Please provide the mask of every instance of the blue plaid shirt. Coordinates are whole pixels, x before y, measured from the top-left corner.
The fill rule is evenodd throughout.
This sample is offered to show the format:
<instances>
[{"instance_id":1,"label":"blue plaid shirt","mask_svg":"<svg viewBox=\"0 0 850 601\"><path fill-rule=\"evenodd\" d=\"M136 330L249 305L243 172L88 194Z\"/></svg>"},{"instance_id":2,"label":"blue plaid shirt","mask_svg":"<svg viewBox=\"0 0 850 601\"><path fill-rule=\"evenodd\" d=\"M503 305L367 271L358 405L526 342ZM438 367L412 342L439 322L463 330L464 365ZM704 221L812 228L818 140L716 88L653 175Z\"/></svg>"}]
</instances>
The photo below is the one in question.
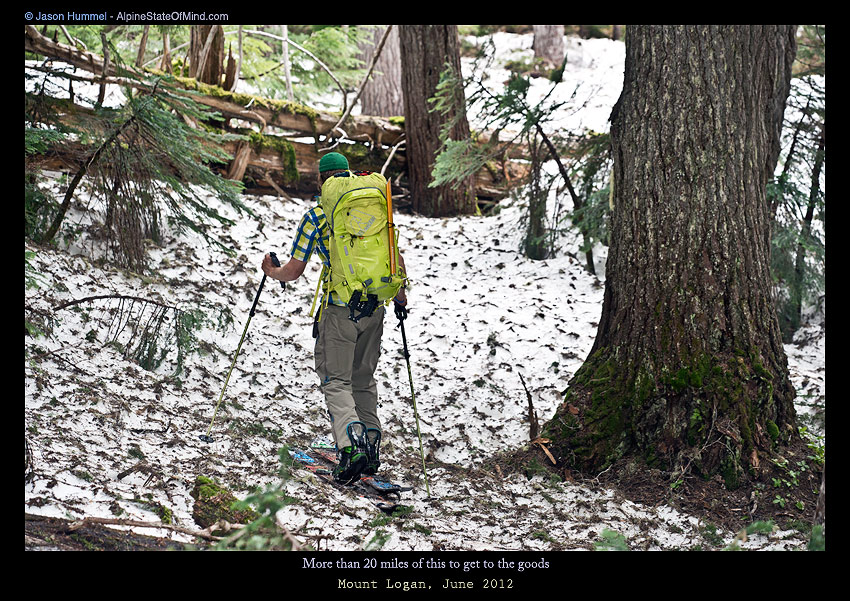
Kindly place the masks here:
<instances>
[{"instance_id":1,"label":"blue plaid shirt","mask_svg":"<svg viewBox=\"0 0 850 601\"><path fill-rule=\"evenodd\" d=\"M330 270L330 261L328 248L329 230L326 217L320 205L316 205L304 215L298 227L292 244L291 257L307 263L315 250L318 254L326 269ZM329 304L346 305L337 299L333 293L330 293Z\"/></svg>"}]
</instances>

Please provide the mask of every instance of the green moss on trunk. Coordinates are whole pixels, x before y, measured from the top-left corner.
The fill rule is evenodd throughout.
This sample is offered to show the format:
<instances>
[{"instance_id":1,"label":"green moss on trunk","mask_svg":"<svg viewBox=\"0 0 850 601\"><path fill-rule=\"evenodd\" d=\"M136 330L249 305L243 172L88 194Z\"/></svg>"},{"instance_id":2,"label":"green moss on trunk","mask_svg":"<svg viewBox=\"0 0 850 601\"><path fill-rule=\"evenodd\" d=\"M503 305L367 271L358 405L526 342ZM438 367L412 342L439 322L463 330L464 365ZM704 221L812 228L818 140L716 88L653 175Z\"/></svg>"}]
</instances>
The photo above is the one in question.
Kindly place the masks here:
<instances>
[{"instance_id":1,"label":"green moss on trunk","mask_svg":"<svg viewBox=\"0 0 850 601\"><path fill-rule=\"evenodd\" d=\"M226 90L219 86L200 82L192 78L182 77L175 77L186 89L196 91L204 95L223 99L242 106L257 105L270 110L274 114L288 113L294 115L301 115L306 117L314 124L319 116L317 111L305 105L291 101L279 99L274 99L242 93L238 93Z\"/></svg>"},{"instance_id":2,"label":"green moss on trunk","mask_svg":"<svg viewBox=\"0 0 850 601\"><path fill-rule=\"evenodd\" d=\"M249 134L250 143L255 152L260 153L265 150L269 150L276 153L280 156L283 166L282 176L285 184L290 185L297 183L299 179L295 149L293 145L288 141L278 136L271 136L252 131Z\"/></svg>"},{"instance_id":3,"label":"green moss on trunk","mask_svg":"<svg viewBox=\"0 0 850 601\"><path fill-rule=\"evenodd\" d=\"M552 440L562 459L574 469L587 473L598 473L626 455L640 456L648 465L672 472L680 471L686 464L707 479L719 473L729 489L737 488L748 473L756 474L760 456L768 454L781 438L773 398L772 375L759 363L756 353L728 356L697 355L674 367L657 367L651 364L631 365L617 359L618 352L599 348L575 374L561 406L544 428L544 436Z\"/></svg>"}]
</instances>

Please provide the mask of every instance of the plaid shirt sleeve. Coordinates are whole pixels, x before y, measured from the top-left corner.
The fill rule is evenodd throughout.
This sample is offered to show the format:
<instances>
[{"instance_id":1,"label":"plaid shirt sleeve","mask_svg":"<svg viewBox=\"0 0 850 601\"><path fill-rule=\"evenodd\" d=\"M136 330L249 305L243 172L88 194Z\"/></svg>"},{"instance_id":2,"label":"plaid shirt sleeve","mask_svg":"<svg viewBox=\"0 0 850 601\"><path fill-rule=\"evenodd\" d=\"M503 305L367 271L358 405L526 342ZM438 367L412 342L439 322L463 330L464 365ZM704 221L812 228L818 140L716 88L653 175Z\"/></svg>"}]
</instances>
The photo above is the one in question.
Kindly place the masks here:
<instances>
[{"instance_id":1,"label":"plaid shirt sleeve","mask_svg":"<svg viewBox=\"0 0 850 601\"><path fill-rule=\"evenodd\" d=\"M310 210L303 217L297 229L295 237L292 244L291 255L295 259L307 262L316 248L318 239L320 235L320 231L314 210Z\"/></svg>"},{"instance_id":2,"label":"plaid shirt sleeve","mask_svg":"<svg viewBox=\"0 0 850 601\"><path fill-rule=\"evenodd\" d=\"M325 215L317 205L304 215L297 229L290 253L293 258L306 262L310 259L314 251L318 252L320 258L325 264L329 264L329 258L327 248L327 240L328 236Z\"/></svg>"}]
</instances>

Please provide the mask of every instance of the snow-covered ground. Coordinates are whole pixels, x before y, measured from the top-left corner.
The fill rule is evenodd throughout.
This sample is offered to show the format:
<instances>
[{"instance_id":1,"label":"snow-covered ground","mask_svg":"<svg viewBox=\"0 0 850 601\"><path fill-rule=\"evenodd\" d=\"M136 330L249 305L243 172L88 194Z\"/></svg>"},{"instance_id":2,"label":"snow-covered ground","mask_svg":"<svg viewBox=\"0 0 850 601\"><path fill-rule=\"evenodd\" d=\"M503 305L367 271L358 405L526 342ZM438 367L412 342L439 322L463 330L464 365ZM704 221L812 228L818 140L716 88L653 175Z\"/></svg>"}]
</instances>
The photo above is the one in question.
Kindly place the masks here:
<instances>
[{"instance_id":1,"label":"snow-covered ground","mask_svg":"<svg viewBox=\"0 0 850 601\"><path fill-rule=\"evenodd\" d=\"M621 533L632 549L686 549L707 546L704 524L667 506L638 506L607 489L514 474L501 478L475 470L496 453L528 443L527 400L519 375L524 377L542 424L554 413L568 381L588 353L595 337L604 284L565 251L576 252L577 242L568 235L558 257L533 262L519 253L521 205L508 199L493 216L432 219L403 214L397 216L405 260L414 283L406 326L423 441L430 458L430 500L425 491L406 367L401 354L401 337L391 313L387 318L378 375L386 470L396 479L416 487L401 501L415 508L405 519L380 520L372 504L315 481L303 470L285 483L285 492L297 501L278 512L277 521L302 541L322 550L511 550L592 549L605 528ZM259 266L264 254L273 250L285 258L296 226L310 199L244 198L259 217L258 221L221 208L237 225L216 231L236 251L232 257L189 235L167 235L163 246L148 249L157 278L143 277L99 263L100 243L84 233L63 252L26 246L36 253L31 263L41 278L39 288L26 291L26 306L49 314L60 302L107 293L141 296L189 310L201 306L232 310L233 322L221 330L211 324L200 332L201 348L185 358L184 371L175 380L173 355L155 372L124 359L117 345L105 345L118 301L95 301L55 312L51 336L25 340L25 436L33 456L33 478L25 486L25 512L60 517L117 517L155 522L155 506L169 507L176 524L193 529L191 488L197 475L214 476L243 498L257 487L278 483L278 450L283 444L304 445L329 428L313 365L310 308L319 272L318 261L284 291L274 281L267 281L213 428L214 444L206 445L197 438L207 429L262 275ZM568 41L578 63L568 65L565 86L582 77L608 85L583 103L587 111L563 118L602 132L622 79L623 44L606 40ZM824 329L815 323L802 332L807 343L786 346L792 379L804 396L799 407L804 413L824 410ZM752 536L739 546L754 549L803 549L808 541L797 531ZM530 54L531 36L496 34L496 46ZM67 220L85 230L91 215L79 209L88 203L82 195ZM164 529L144 528L136 531L188 541L189 537ZM118 479L118 475L140 462L147 467ZM725 547L737 533L720 531Z\"/></svg>"}]
</instances>

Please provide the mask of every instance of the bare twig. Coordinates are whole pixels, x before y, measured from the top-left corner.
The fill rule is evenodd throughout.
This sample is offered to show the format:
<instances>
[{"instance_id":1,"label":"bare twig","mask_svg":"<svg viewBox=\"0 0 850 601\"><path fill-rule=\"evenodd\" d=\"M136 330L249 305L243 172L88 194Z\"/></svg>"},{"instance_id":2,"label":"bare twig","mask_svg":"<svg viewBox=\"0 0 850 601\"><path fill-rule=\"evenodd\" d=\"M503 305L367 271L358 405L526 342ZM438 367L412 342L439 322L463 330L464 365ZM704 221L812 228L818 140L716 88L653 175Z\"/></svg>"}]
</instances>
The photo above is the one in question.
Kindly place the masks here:
<instances>
[{"instance_id":1,"label":"bare twig","mask_svg":"<svg viewBox=\"0 0 850 601\"><path fill-rule=\"evenodd\" d=\"M117 299L134 301L147 303L168 309L173 309L177 310L177 307L172 306L153 300L135 296L116 294L107 294L103 295L97 295L69 301L60 304L54 307L54 312L71 306L100 299Z\"/></svg>"},{"instance_id":2,"label":"bare twig","mask_svg":"<svg viewBox=\"0 0 850 601\"><path fill-rule=\"evenodd\" d=\"M85 49L87 48L85 44L80 40L72 37L64 25L59 25L60 29L68 40L71 45L76 47L78 43Z\"/></svg>"},{"instance_id":3,"label":"bare twig","mask_svg":"<svg viewBox=\"0 0 850 601\"><path fill-rule=\"evenodd\" d=\"M136 119L136 115L134 113L112 133L86 160L77 172L69 185L65 195L57 213L50 227L43 236L41 242L46 244L51 241L58 231L61 224L70 205L71 199L75 191L77 186L88 170L98 159L102 152L118 138ZM106 71L106 63L104 63L104 74ZM99 98L98 103L102 103L102 98Z\"/></svg>"},{"instance_id":4,"label":"bare twig","mask_svg":"<svg viewBox=\"0 0 850 601\"><path fill-rule=\"evenodd\" d=\"M215 524L204 530L194 530L175 525L165 524L161 522L148 522L133 520L109 518L86 517L81 520L76 521L69 526L68 530L72 532L90 524L111 525L115 525L131 527L154 528L161 528L209 540L216 541L223 540L223 537L215 536L211 534L213 529L218 529L227 530L237 528L244 528L244 525L238 524L231 524L223 520Z\"/></svg>"},{"instance_id":5,"label":"bare twig","mask_svg":"<svg viewBox=\"0 0 850 601\"><path fill-rule=\"evenodd\" d=\"M340 132L342 136L336 140L334 144L328 147L319 149L318 152L327 152L332 150L339 145L341 141L349 138L348 134L337 124L329 133L329 134L336 130Z\"/></svg>"},{"instance_id":6,"label":"bare twig","mask_svg":"<svg viewBox=\"0 0 850 601\"><path fill-rule=\"evenodd\" d=\"M599 478L613 467L613 463L610 465L604 470L597 475L593 480L597 482L598 485L599 481Z\"/></svg>"},{"instance_id":7,"label":"bare twig","mask_svg":"<svg viewBox=\"0 0 850 601\"><path fill-rule=\"evenodd\" d=\"M551 157L555 161L561 175L566 185L567 189L576 208L580 208L583 204L581 199L577 194L572 185L569 175L561 161L558 153L553 144L543 130L539 123L535 123L536 130L542 138L548 149Z\"/></svg>"},{"instance_id":8,"label":"bare twig","mask_svg":"<svg viewBox=\"0 0 850 601\"><path fill-rule=\"evenodd\" d=\"M385 175L386 170L390 163L394 155L399 148L399 147L403 145L405 141L403 133L401 139L392 148L386 161L382 167L380 171L381 175Z\"/></svg>"},{"instance_id":9,"label":"bare twig","mask_svg":"<svg viewBox=\"0 0 850 601\"><path fill-rule=\"evenodd\" d=\"M165 53L164 53L148 61L142 66L146 67L158 61L162 61L165 57ZM169 49L168 53L174 52L183 48L189 45L189 42L184 43Z\"/></svg>"},{"instance_id":10,"label":"bare twig","mask_svg":"<svg viewBox=\"0 0 850 601\"><path fill-rule=\"evenodd\" d=\"M70 348L78 348L79 344L74 345L68 345L49 351L44 352L29 356L28 359L33 361L42 359L59 352L66 350Z\"/></svg>"},{"instance_id":11,"label":"bare twig","mask_svg":"<svg viewBox=\"0 0 850 601\"><path fill-rule=\"evenodd\" d=\"M539 438L539 424L538 419L533 407L532 397L526 386L524 379L521 373L517 372L520 378L523 387L526 393L528 402L528 417L530 425L530 436L529 440L533 441Z\"/></svg>"},{"instance_id":12,"label":"bare twig","mask_svg":"<svg viewBox=\"0 0 850 601\"><path fill-rule=\"evenodd\" d=\"M294 101L294 95L291 78L291 68L289 56L289 47L288 40L289 36L288 31L288 25L281 25L281 30L282 36L287 42L287 43L282 44L282 52L284 67L284 77L288 100Z\"/></svg>"}]
</instances>

